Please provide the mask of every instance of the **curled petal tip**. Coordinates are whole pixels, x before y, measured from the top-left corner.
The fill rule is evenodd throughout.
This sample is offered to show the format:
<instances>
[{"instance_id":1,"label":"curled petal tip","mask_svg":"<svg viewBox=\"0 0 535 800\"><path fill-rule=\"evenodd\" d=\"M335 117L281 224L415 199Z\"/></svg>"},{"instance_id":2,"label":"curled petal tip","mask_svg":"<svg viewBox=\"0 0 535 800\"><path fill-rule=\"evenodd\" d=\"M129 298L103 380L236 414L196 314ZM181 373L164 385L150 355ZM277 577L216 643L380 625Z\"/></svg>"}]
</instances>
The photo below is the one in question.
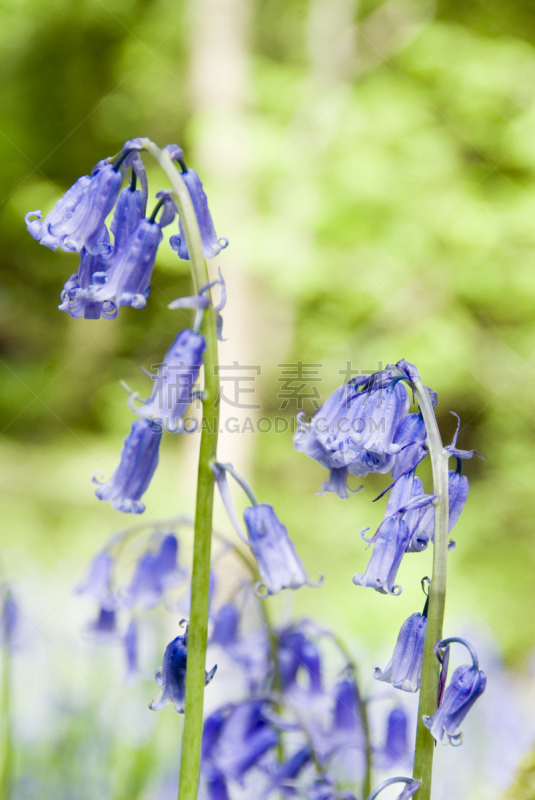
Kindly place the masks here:
<instances>
[{"instance_id":1,"label":"curled petal tip","mask_svg":"<svg viewBox=\"0 0 535 800\"><path fill-rule=\"evenodd\" d=\"M324 582L325 578L325 576L321 573L320 572L318 580L315 582L308 580L305 584L310 588L318 588L322 586Z\"/></svg>"}]
</instances>

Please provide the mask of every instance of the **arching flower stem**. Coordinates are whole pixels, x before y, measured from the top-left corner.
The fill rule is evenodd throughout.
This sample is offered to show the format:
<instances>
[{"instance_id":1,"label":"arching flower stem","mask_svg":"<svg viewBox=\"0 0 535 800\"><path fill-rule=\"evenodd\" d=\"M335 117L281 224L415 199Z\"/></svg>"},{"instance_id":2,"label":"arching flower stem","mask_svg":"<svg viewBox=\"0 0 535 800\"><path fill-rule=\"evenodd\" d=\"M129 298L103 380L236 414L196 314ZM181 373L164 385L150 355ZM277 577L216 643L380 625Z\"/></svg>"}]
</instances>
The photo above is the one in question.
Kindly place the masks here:
<instances>
[{"instance_id":1,"label":"arching flower stem","mask_svg":"<svg viewBox=\"0 0 535 800\"><path fill-rule=\"evenodd\" d=\"M214 482L213 464L217 458L216 454L219 426L219 381L216 368L218 363L216 313L210 306L204 313L201 331L205 338L203 416L199 458L192 571L190 615L188 641L185 712L178 796L179 800L197 800L203 723L203 712L209 600L209 588ZM144 148L153 156L168 178L183 226L189 253L194 292L198 293L201 288L210 282L198 225L191 198L183 178L168 153L146 138L143 142Z\"/></svg>"},{"instance_id":2,"label":"arching flower stem","mask_svg":"<svg viewBox=\"0 0 535 800\"><path fill-rule=\"evenodd\" d=\"M448 452L444 449L430 396L419 378L415 376L411 382L412 387L416 395L426 427L427 435L426 443L430 454L433 478L433 494L436 498L435 503L435 521L433 555L433 568L429 590L427 616L427 624L422 665L413 777L422 784L417 793L418 800L430 800L431 793L433 758L435 741L423 723L423 716L432 716L437 708L440 669L434 651L436 642L441 640L445 608L446 590L449 517Z\"/></svg>"}]
</instances>

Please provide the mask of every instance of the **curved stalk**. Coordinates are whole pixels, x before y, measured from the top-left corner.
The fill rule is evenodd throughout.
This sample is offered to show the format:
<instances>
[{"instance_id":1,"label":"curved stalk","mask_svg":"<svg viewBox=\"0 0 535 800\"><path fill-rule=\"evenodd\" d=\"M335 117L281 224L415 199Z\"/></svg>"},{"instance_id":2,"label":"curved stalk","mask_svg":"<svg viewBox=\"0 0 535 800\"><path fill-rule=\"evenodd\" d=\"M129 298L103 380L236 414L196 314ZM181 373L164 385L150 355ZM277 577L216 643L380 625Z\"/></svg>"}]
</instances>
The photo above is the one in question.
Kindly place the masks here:
<instances>
[{"instance_id":1,"label":"curved stalk","mask_svg":"<svg viewBox=\"0 0 535 800\"><path fill-rule=\"evenodd\" d=\"M413 777L422 783L421 787L415 796L420 800L430 800L431 793L433 758L435 741L423 723L423 715L431 716L436 712L439 682L439 664L434 652L435 643L441 640L445 607L447 572L447 551L449 527L449 500L448 453L444 449L429 394L418 378L413 385L425 423L427 432L427 444L431 459L433 478L433 492L436 497L433 555L433 569L429 592L429 600L421 677Z\"/></svg>"},{"instance_id":2,"label":"curved stalk","mask_svg":"<svg viewBox=\"0 0 535 800\"><path fill-rule=\"evenodd\" d=\"M210 563L211 549L214 481L212 465L215 461L219 428L219 380L217 374L218 357L215 312L211 306L205 312L201 329L205 339L203 413L198 472L193 555L186 681L185 716L183 733L178 800L197 800L203 724L203 709L208 622ZM168 177L183 225L189 252L193 284L196 293L209 282L208 270L203 253L199 229L188 189L169 155L149 140L145 140L144 145Z\"/></svg>"}]
</instances>

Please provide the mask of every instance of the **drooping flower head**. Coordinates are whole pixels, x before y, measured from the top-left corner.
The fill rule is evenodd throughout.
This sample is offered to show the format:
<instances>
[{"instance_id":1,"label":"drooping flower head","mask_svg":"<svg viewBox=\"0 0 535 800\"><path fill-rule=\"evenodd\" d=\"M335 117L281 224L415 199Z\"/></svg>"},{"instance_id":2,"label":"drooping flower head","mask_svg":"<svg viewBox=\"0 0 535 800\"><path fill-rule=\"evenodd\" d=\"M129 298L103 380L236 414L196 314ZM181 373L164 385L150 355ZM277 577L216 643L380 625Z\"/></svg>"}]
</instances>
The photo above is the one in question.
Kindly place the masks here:
<instances>
[{"instance_id":1,"label":"drooping flower head","mask_svg":"<svg viewBox=\"0 0 535 800\"><path fill-rule=\"evenodd\" d=\"M68 190L43 221L41 211L29 212L26 216L27 229L34 239L56 251L57 247L70 252L80 252L83 247L92 255L104 254L110 247L102 245L102 235L106 217L114 207L122 182L122 175L117 166L104 161L96 165L91 176L83 176ZM31 220L32 215L37 219Z\"/></svg>"},{"instance_id":2,"label":"drooping flower head","mask_svg":"<svg viewBox=\"0 0 535 800\"><path fill-rule=\"evenodd\" d=\"M125 591L123 599L129 605L135 605L141 608L151 608L159 603L167 590L181 582L186 576L185 570L179 568L177 559L178 553L178 540L173 534L168 534L162 540L159 550L155 553L149 551L143 554L137 564L135 572L131 582Z\"/></svg>"},{"instance_id":3,"label":"drooping flower head","mask_svg":"<svg viewBox=\"0 0 535 800\"><path fill-rule=\"evenodd\" d=\"M174 704L175 710L179 713L184 713L185 699L185 689L187 654L187 630L186 633L175 638L167 647L164 654L162 667L157 670L155 676L156 681L162 688L159 697L148 705L151 710L159 710L165 707L170 703ZM205 686L211 681L217 669L217 665L205 674Z\"/></svg>"},{"instance_id":4,"label":"drooping flower head","mask_svg":"<svg viewBox=\"0 0 535 800\"><path fill-rule=\"evenodd\" d=\"M364 573L354 573L353 584L361 586L370 587L381 593L399 595L403 588L395 583L398 569L411 539L411 532L406 523L401 516L394 516L385 519L373 538L374 550Z\"/></svg>"},{"instance_id":5,"label":"drooping flower head","mask_svg":"<svg viewBox=\"0 0 535 800\"><path fill-rule=\"evenodd\" d=\"M186 411L192 401L192 394L194 385L198 378L206 345L205 339L201 334L189 329L185 329L178 334L158 370L150 399L142 406L133 405L134 395L130 403L130 407L141 416L160 421L168 431L175 432L179 430Z\"/></svg>"},{"instance_id":6,"label":"drooping flower head","mask_svg":"<svg viewBox=\"0 0 535 800\"><path fill-rule=\"evenodd\" d=\"M446 689L443 701L432 717L424 716L423 721L435 739L441 742L446 736L449 743L454 746L462 744L462 733L457 733L459 727L478 698L486 689L487 679L485 675L479 668L477 656L474 649L466 640L452 637L438 644L438 650L445 650L451 642L460 642L468 649L472 656L472 665L464 665L457 668L453 674L451 681Z\"/></svg>"},{"instance_id":7,"label":"drooping flower head","mask_svg":"<svg viewBox=\"0 0 535 800\"><path fill-rule=\"evenodd\" d=\"M400 708L395 708L389 714L387 719L385 743L380 756L381 768L387 768L402 765L407 758L407 716L404 710Z\"/></svg>"},{"instance_id":8,"label":"drooping flower head","mask_svg":"<svg viewBox=\"0 0 535 800\"><path fill-rule=\"evenodd\" d=\"M91 254L84 246L80 253L80 262L77 273L72 275L65 284L61 296L61 303L58 309L66 312L74 319L82 318L89 319L115 319L119 310L114 301L96 302L92 296L91 288L95 283L104 281L110 262L109 257L105 257L99 254ZM109 236L107 230L104 226L101 242L109 244Z\"/></svg>"},{"instance_id":9,"label":"drooping flower head","mask_svg":"<svg viewBox=\"0 0 535 800\"><path fill-rule=\"evenodd\" d=\"M112 508L123 512L139 514L145 510L145 506L140 499L147 489L158 463L162 431L154 428L148 419L138 419L132 424L131 431L125 439L119 465L108 481L104 483L100 483L95 475L92 482L99 484L99 488L95 491L95 495L102 501L111 501Z\"/></svg>"},{"instance_id":10,"label":"drooping flower head","mask_svg":"<svg viewBox=\"0 0 535 800\"><path fill-rule=\"evenodd\" d=\"M98 302L114 300L117 305L127 305L137 309L145 307L150 288L150 282L158 248L163 238L162 228L171 223L176 213L176 207L169 191L158 192L159 202L150 218L141 218L135 226L131 234L113 256L103 285L93 287L92 298ZM162 205L163 212L159 221L156 220L156 215ZM128 213L123 216L128 221Z\"/></svg>"},{"instance_id":11,"label":"drooping flower head","mask_svg":"<svg viewBox=\"0 0 535 800\"><path fill-rule=\"evenodd\" d=\"M396 454L400 452L403 445L394 443L396 431L401 421L408 412L409 401L407 391L392 370L384 370L372 375L360 376L335 391L314 415L310 423L305 423L300 415L300 428L294 436L294 445L297 450L306 454L331 471L330 478L323 486L323 491L336 491L340 497L347 497L347 473L364 477L371 472L386 473L392 469Z\"/></svg>"},{"instance_id":12,"label":"drooping flower head","mask_svg":"<svg viewBox=\"0 0 535 800\"><path fill-rule=\"evenodd\" d=\"M304 585L310 585L309 579L290 539L286 528L279 520L272 506L265 504L259 504L245 509L244 514L244 519L247 529L249 545L256 560L261 578L267 594L277 594L283 589L297 589Z\"/></svg>"},{"instance_id":13,"label":"drooping flower head","mask_svg":"<svg viewBox=\"0 0 535 800\"><path fill-rule=\"evenodd\" d=\"M182 178L188 190L192 203L199 228L203 254L205 258L209 259L218 255L220 251L228 246L228 240L224 238L218 239L209 209L206 195L201 181L196 171L185 166L181 149L179 148L174 152L167 147L168 151L172 158L180 163L182 167ZM177 251L180 259L188 260L190 256L182 221L179 217L179 235L171 236L170 243L172 248Z\"/></svg>"},{"instance_id":14,"label":"drooping flower head","mask_svg":"<svg viewBox=\"0 0 535 800\"><path fill-rule=\"evenodd\" d=\"M251 549L256 561L262 582L256 589L263 591L263 596L277 594L283 589L297 589L304 585L313 587L321 585L322 579L316 584L311 583L288 535L287 529L279 520L272 506L258 503L251 489L246 482L234 469L232 465L215 462L213 469L224 506L235 529L242 541ZM243 531L236 517L226 477L227 472L231 473L244 490L253 505L245 509L244 514L247 536Z\"/></svg>"},{"instance_id":15,"label":"drooping flower head","mask_svg":"<svg viewBox=\"0 0 535 800\"><path fill-rule=\"evenodd\" d=\"M392 658L383 673L379 668L375 669L374 678L381 681L391 683L394 687L406 692L415 692L419 690L425 636L427 624L427 618L418 612L410 616L402 625L397 639Z\"/></svg>"},{"instance_id":16,"label":"drooping flower head","mask_svg":"<svg viewBox=\"0 0 535 800\"><path fill-rule=\"evenodd\" d=\"M116 605L116 601L111 588L111 581L114 563L111 554L106 551L101 551L94 557L84 580L76 587L76 594L84 595L95 601L102 607L106 609L113 609Z\"/></svg>"},{"instance_id":17,"label":"drooping flower head","mask_svg":"<svg viewBox=\"0 0 535 800\"><path fill-rule=\"evenodd\" d=\"M306 674L308 680L307 691L313 693L322 691L321 659L319 650L315 643L297 626L293 625L280 631L278 635L279 644L277 653L278 663L278 673L283 691L289 691L299 685L299 679L301 675Z\"/></svg>"}]
</instances>

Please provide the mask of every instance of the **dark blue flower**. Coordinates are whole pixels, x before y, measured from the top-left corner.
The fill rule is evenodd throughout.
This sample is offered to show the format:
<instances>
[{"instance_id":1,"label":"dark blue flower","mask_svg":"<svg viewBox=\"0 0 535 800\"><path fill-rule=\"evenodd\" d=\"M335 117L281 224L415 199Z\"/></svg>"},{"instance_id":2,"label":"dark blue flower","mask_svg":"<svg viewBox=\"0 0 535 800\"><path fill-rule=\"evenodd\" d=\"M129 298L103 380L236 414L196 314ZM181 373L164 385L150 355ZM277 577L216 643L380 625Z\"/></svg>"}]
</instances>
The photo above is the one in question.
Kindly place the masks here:
<instances>
[{"instance_id":1,"label":"dark blue flower","mask_svg":"<svg viewBox=\"0 0 535 800\"><path fill-rule=\"evenodd\" d=\"M158 193L164 195L161 202L165 208L159 223L154 217L140 219L130 235L122 242L120 237L119 247L113 254L110 266L103 285L94 285L91 297L97 302L114 300L117 305L126 305L136 308L144 308L150 289L150 282L158 248L163 238L162 228L171 222L175 212L174 202L169 193ZM133 215L129 207L121 219L126 230L127 221L133 222ZM122 231L118 221L117 234Z\"/></svg>"},{"instance_id":2,"label":"dark blue flower","mask_svg":"<svg viewBox=\"0 0 535 800\"><path fill-rule=\"evenodd\" d=\"M374 547L373 552L364 574L356 573L353 578L353 582L357 585L373 588L382 593L397 595L401 593L402 587L394 583L401 560L406 551L411 539L411 533L406 523L400 515L386 518L380 526L372 540Z\"/></svg>"},{"instance_id":3,"label":"dark blue flower","mask_svg":"<svg viewBox=\"0 0 535 800\"><path fill-rule=\"evenodd\" d=\"M301 673L305 673L309 676L307 690L311 692L318 692L322 691L321 659L319 649L304 633L292 626L280 632L278 636L279 642L277 655L278 659L278 673L283 691L288 691L298 685L298 678Z\"/></svg>"},{"instance_id":4,"label":"dark blue flower","mask_svg":"<svg viewBox=\"0 0 535 800\"><path fill-rule=\"evenodd\" d=\"M182 172L182 177L186 185L191 198L200 233L204 258L214 258L220 251L228 246L228 240L224 238L218 239L208 205L208 201L198 174L192 169L188 169ZM181 217L179 223L179 235L171 236L170 243L172 248L178 252L179 258L188 260L190 256Z\"/></svg>"},{"instance_id":5,"label":"dark blue flower","mask_svg":"<svg viewBox=\"0 0 535 800\"><path fill-rule=\"evenodd\" d=\"M419 689L426 629L427 619L418 612L410 616L402 625L398 635L392 658L383 673L379 668L375 669L374 678L381 681L391 683L394 687L407 692L415 692Z\"/></svg>"},{"instance_id":6,"label":"dark blue flower","mask_svg":"<svg viewBox=\"0 0 535 800\"><path fill-rule=\"evenodd\" d=\"M112 508L127 513L142 513L145 509L145 505L139 500L147 489L158 463L159 455L159 448L162 434L161 430L153 430L150 421L145 419L139 419L132 424L131 431L125 439L119 465L109 480L105 483L100 484L94 495L104 501L111 501ZM98 478L94 475L93 482L99 484Z\"/></svg>"},{"instance_id":7,"label":"dark blue flower","mask_svg":"<svg viewBox=\"0 0 535 800\"><path fill-rule=\"evenodd\" d=\"M388 716L387 720L386 739L384 747L380 753L379 760L382 768L388 768L400 765L408 758L407 743L407 714L400 708L392 710Z\"/></svg>"},{"instance_id":8,"label":"dark blue flower","mask_svg":"<svg viewBox=\"0 0 535 800\"><path fill-rule=\"evenodd\" d=\"M111 580L114 562L112 556L107 551L101 551L93 559L85 579L77 586L76 591L77 594L85 595L96 602L103 607L109 609L113 609L116 605L114 596L111 587Z\"/></svg>"},{"instance_id":9,"label":"dark blue flower","mask_svg":"<svg viewBox=\"0 0 535 800\"><path fill-rule=\"evenodd\" d=\"M182 419L192 400L193 387L198 378L206 345L204 336L189 329L185 329L178 334L159 368L150 399L142 406L134 406L135 394L128 405L138 414L144 417L149 417L162 422L167 431L176 432L181 429Z\"/></svg>"},{"instance_id":10,"label":"dark blue flower","mask_svg":"<svg viewBox=\"0 0 535 800\"><path fill-rule=\"evenodd\" d=\"M41 211L31 212L25 216L27 227L33 238L54 250L59 246L62 250L79 252L84 247L91 254L101 254L110 248L102 246L102 233L106 218L115 204L122 181L122 175L114 166L104 161L98 164L91 176L83 176L68 190L43 221ZM33 216L37 216L36 220L29 220Z\"/></svg>"},{"instance_id":11,"label":"dark blue flower","mask_svg":"<svg viewBox=\"0 0 535 800\"><path fill-rule=\"evenodd\" d=\"M164 654L162 667L157 670L155 676L156 681L162 688L159 697L148 705L151 710L159 710L165 707L170 703L174 704L175 710L179 713L184 713L187 652L187 633L177 637L167 646ZM217 668L216 664L206 675L206 685L211 681L215 674Z\"/></svg>"},{"instance_id":12,"label":"dark blue flower","mask_svg":"<svg viewBox=\"0 0 535 800\"><path fill-rule=\"evenodd\" d=\"M405 439L399 444L394 443L394 438L401 421L407 413L409 404L407 391L390 369L371 375L361 376L336 390L314 415L310 423L305 423L300 414L300 428L294 436L294 445L296 450L303 452L331 471L329 482L323 483L323 491L334 491L341 497L347 498L347 478L349 473L364 477L371 472L386 473L393 468L396 456L405 444Z\"/></svg>"},{"instance_id":13,"label":"dark blue flower","mask_svg":"<svg viewBox=\"0 0 535 800\"><path fill-rule=\"evenodd\" d=\"M203 772L213 779L216 775L241 782L248 771L257 764L267 751L278 743L278 734L263 713L264 701L254 700L230 707L225 715L220 711L206 720L204 736L208 733L206 743L203 747Z\"/></svg>"},{"instance_id":14,"label":"dark blue flower","mask_svg":"<svg viewBox=\"0 0 535 800\"><path fill-rule=\"evenodd\" d=\"M179 583L185 578L186 572L179 568L177 560L178 550L178 542L174 534L168 534L163 539L157 553L148 552L144 553L139 560L132 580L124 594L124 599L128 605L135 605L146 609L157 605L162 599L166 591Z\"/></svg>"},{"instance_id":15,"label":"dark blue flower","mask_svg":"<svg viewBox=\"0 0 535 800\"><path fill-rule=\"evenodd\" d=\"M485 674L474 665L463 665L456 669L446 690L443 702L432 717L424 716L423 722L437 741L442 741L446 735L450 744L457 746L462 743L462 733L456 733L471 708L479 696L485 691L487 680Z\"/></svg>"},{"instance_id":16,"label":"dark blue flower","mask_svg":"<svg viewBox=\"0 0 535 800\"><path fill-rule=\"evenodd\" d=\"M304 585L310 585L309 579L290 539L286 528L278 519L272 506L264 503L246 508L244 518L248 534L248 543L255 558L261 578L267 594L276 594L287 588L296 589Z\"/></svg>"}]
</instances>

